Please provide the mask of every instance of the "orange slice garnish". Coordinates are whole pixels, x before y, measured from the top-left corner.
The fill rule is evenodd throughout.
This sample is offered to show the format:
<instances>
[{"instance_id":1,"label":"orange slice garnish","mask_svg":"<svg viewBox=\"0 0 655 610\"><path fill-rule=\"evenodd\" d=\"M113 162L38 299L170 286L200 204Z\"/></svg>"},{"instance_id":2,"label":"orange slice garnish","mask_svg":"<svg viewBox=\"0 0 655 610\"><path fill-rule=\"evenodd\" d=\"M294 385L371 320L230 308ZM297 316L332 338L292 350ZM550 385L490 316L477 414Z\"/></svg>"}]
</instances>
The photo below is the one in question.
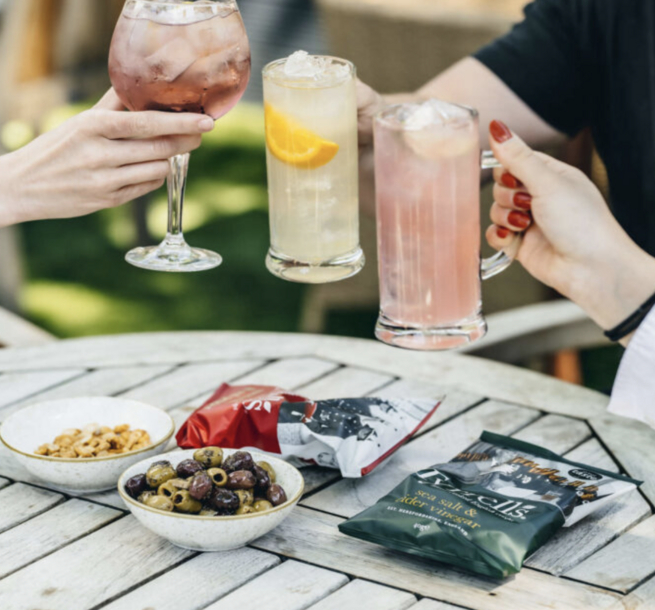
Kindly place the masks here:
<instances>
[{"instance_id":1,"label":"orange slice garnish","mask_svg":"<svg viewBox=\"0 0 655 610\"><path fill-rule=\"evenodd\" d=\"M276 158L285 163L299 168L314 169L324 166L333 160L339 150L339 145L333 142L324 139L299 124L289 117L278 111L268 104L265 104L266 142L269 150Z\"/></svg>"}]
</instances>

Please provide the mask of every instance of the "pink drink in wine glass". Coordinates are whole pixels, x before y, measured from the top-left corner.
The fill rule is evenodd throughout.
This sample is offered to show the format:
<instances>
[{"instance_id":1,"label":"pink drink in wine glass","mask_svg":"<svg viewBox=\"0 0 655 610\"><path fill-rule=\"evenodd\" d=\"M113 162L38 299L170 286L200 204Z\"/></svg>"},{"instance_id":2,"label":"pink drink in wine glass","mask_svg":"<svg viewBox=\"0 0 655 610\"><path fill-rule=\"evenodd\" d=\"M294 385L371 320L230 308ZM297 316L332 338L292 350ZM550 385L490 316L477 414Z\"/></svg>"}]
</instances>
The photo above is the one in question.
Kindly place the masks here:
<instances>
[{"instance_id":1,"label":"pink drink in wine glass","mask_svg":"<svg viewBox=\"0 0 655 610\"><path fill-rule=\"evenodd\" d=\"M192 2L177 0L127 0L116 27L110 50L109 71L112 84L122 102L132 111L152 110L202 113L218 119L232 109L243 95L249 81L251 65L249 44L241 16L234 0L199 0ZM169 177L169 224L167 237L159 247L136 248L127 255L127 261L141 267L166 271L199 271L217 266L221 261L220 256L209 251L190 248L184 240L181 228L182 209L189 155L180 155L171 159L171 173Z\"/></svg>"}]
</instances>

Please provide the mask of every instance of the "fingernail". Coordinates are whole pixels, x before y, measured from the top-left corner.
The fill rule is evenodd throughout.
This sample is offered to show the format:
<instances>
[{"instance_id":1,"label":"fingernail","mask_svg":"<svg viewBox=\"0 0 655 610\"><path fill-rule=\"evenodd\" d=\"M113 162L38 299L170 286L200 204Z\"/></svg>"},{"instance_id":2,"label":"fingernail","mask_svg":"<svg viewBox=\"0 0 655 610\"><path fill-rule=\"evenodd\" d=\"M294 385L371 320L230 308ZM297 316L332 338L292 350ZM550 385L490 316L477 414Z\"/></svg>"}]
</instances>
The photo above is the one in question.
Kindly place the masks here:
<instances>
[{"instance_id":1,"label":"fingernail","mask_svg":"<svg viewBox=\"0 0 655 610\"><path fill-rule=\"evenodd\" d=\"M199 127L201 131L206 132L213 130L214 126L214 120L209 117L205 117L198 122L198 127Z\"/></svg>"},{"instance_id":2,"label":"fingernail","mask_svg":"<svg viewBox=\"0 0 655 610\"><path fill-rule=\"evenodd\" d=\"M506 228L497 226L496 229L497 236L501 239L504 239L508 237L510 233L510 230Z\"/></svg>"},{"instance_id":3,"label":"fingernail","mask_svg":"<svg viewBox=\"0 0 655 610\"><path fill-rule=\"evenodd\" d=\"M531 218L528 214L521 212L515 211L511 211L508 216L508 220L511 225L520 229L526 229L531 223Z\"/></svg>"},{"instance_id":4,"label":"fingernail","mask_svg":"<svg viewBox=\"0 0 655 610\"><path fill-rule=\"evenodd\" d=\"M511 173L506 172L501 175L501 183L505 186L512 189L520 188L523 184L515 177Z\"/></svg>"},{"instance_id":5,"label":"fingernail","mask_svg":"<svg viewBox=\"0 0 655 610\"><path fill-rule=\"evenodd\" d=\"M531 209L531 205L532 197L530 194L522 192L516 192L513 198L513 204L522 209L529 210Z\"/></svg>"},{"instance_id":6,"label":"fingernail","mask_svg":"<svg viewBox=\"0 0 655 610\"><path fill-rule=\"evenodd\" d=\"M501 121L493 120L490 124L490 132L495 141L501 144L509 140L513 137L512 133L508 127Z\"/></svg>"}]
</instances>

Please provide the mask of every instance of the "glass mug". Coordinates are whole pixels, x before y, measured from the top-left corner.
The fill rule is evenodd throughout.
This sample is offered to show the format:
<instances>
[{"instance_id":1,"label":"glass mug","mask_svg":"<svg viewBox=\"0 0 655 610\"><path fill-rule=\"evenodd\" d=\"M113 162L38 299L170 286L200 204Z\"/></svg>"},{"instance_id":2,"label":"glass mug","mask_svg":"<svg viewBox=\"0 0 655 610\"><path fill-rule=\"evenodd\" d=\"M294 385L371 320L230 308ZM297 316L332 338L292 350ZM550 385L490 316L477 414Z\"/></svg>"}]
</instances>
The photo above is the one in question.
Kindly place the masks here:
<instances>
[{"instance_id":1,"label":"glass mug","mask_svg":"<svg viewBox=\"0 0 655 610\"><path fill-rule=\"evenodd\" d=\"M481 282L501 272L510 265L518 247L518 240L514 240L511 253L502 252L480 261L480 170L500 166L489 151L480 154L478 113L473 109L436 100L428 100L420 104L402 104L388 107L377 115L374 122L377 223L380 289L380 313L375 332L377 339L394 346L419 350L439 350L460 347L480 339L486 334L487 326L482 313Z\"/></svg>"},{"instance_id":2,"label":"glass mug","mask_svg":"<svg viewBox=\"0 0 655 610\"><path fill-rule=\"evenodd\" d=\"M365 261L359 242L358 152L357 131L356 72L353 63L338 58L321 56L311 56L300 51L289 58L272 62L263 70L271 244L266 261L267 268L275 275L289 281L307 283L322 283L338 281L353 276L361 270Z\"/></svg>"}]
</instances>

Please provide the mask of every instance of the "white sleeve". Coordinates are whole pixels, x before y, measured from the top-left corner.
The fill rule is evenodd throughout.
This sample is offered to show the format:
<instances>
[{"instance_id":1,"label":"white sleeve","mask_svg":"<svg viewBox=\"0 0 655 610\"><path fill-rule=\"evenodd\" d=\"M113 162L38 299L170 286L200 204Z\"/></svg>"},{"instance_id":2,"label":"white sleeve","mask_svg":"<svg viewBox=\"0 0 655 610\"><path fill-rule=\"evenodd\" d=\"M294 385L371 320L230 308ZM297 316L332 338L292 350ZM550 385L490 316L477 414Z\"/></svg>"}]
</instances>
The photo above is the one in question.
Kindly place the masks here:
<instances>
[{"instance_id":1,"label":"white sleeve","mask_svg":"<svg viewBox=\"0 0 655 610\"><path fill-rule=\"evenodd\" d=\"M641 324L630 342L621 362L612 392L609 411L614 414L639 420L655 428L655 309L653 309Z\"/></svg>"}]
</instances>

